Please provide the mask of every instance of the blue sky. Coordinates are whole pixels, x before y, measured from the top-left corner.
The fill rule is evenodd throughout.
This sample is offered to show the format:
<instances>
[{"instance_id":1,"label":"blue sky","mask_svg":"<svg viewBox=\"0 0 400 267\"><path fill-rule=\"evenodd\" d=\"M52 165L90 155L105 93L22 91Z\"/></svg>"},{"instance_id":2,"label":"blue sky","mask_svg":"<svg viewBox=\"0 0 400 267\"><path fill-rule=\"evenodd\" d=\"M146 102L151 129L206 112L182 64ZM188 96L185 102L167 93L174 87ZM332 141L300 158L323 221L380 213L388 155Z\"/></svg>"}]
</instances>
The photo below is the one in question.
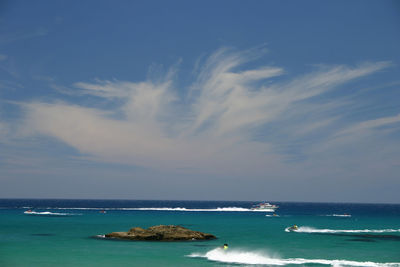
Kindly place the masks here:
<instances>
[{"instance_id":1,"label":"blue sky","mask_svg":"<svg viewBox=\"0 0 400 267\"><path fill-rule=\"evenodd\" d=\"M377 202L400 203L400 52L400 4L396 1L82 1L2 1L0 5L0 198L32 198L166 199Z\"/></svg>"}]
</instances>

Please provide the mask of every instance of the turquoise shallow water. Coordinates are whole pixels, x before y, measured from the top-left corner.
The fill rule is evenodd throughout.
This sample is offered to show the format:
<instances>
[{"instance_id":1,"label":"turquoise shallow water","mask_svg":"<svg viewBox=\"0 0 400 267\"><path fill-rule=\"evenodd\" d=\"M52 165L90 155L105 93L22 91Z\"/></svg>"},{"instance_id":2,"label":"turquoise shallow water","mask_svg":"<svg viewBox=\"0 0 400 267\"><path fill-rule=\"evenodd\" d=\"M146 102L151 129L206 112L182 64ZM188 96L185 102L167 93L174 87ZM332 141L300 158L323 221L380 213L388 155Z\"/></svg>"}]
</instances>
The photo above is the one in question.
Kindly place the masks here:
<instances>
[{"instance_id":1,"label":"turquoise shallow water","mask_svg":"<svg viewBox=\"0 0 400 267\"><path fill-rule=\"evenodd\" d=\"M272 213L254 212L248 210L254 203L246 202L129 201L7 200L0 200L0 266L247 266L251 265L272 266L400 266L400 205L323 204L313 203L273 203L281 206L273 217ZM218 240L191 242L149 242L115 241L93 237L115 231L126 231L134 226L147 227L160 224L174 224L216 235ZM27 209L50 213L45 216L23 214ZM299 226L299 232L286 232L285 228L294 224ZM230 248L225 252L217 248L226 242ZM106 213L100 213L100 209L106 209Z\"/></svg>"}]
</instances>

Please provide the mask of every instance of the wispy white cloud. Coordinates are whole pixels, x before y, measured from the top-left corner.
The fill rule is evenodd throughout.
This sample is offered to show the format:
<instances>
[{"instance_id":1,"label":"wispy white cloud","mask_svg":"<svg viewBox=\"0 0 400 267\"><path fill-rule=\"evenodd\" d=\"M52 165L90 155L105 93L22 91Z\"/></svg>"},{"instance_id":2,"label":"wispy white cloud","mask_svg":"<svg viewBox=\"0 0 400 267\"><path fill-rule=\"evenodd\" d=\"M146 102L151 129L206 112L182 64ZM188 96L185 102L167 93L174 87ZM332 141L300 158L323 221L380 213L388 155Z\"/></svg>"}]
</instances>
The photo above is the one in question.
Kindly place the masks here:
<instances>
[{"instance_id":1,"label":"wispy white cloud","mask_svg":"<svg viewBox=\"0 0 400 267\"><path fill-rule=\"evenodd\" d=\"M340 124L340 114L332 115L328 112L346 103L331 101L322 103L310 102L309 100L356 79L370 75L390 66L388 62L365 63L354 67L344 66L324 66L309 74L289 80L282 79L278 82L273 79L286 73L283 68L272 66L244 69L243 65L249 61L248 53L233 52L222 48L198 66L197 77L191 87L185 90L175 87L174 78L175 69L157 81L149 80L137 83L117 80L110 81L96 80L92 82L77 82L73 86L80 90L81 97L87 95L94 96L106 101L118 103L111 109L96 108L56 100L52 103L34 102L23 104L26 111L25 126L31 134L39 134L56 138L85 154L102 161L124 163L162 169L173 169L196 168L219 172L227 171L245 173L249 171L262 173L266 168L276 171L285 165L286 152L280 151L277 146L289 146L319 130L335 125L335 130L323 133L315 142L321 142L339 133L352 135L364 130L379 126L398 122L399 116L354 124L348 127ZM265 138L254 138L258 133L273 131L276 138L264 134ZM253 50L251 58L257 57L257 53ZM276 136L282 137L278 142ZM305 118L302 114L309 114Z\"/></svg>"},{"instance_id":2,"label":"wispy white cloud","mask_svg":"<svg viewBox=\"0 0 400 267\"><path fill-rule=\"evenodd\" d=\"M0 45L5 44L12 43L17 41L29 39L39 37L44 36L48 34L48 30L44 28L38 28L30 32L24 32L6 33L0 34Z\"/></svg>"},{"instance_id":3,"label":"wispy white cloud","mask_svg":"<svg viewBox=\"0 0 400 267\"><path fill-rule=\"evenodd\" d=\"M398 115L369 120L357 123L356 124L344 129L344 130L337 133L337 136L344 136L349 135L356 136L360 136L360 134L365 134L370 131L372 131L380 127L381 127L393 124L398 123L400 122L400 114L398 114Z\"/></svg>"},{"instance_id":4,"label":"wispy white cloud","mask_svg":"<svg viewBox=\"0 0 400 267\"><path fill-rule=\"evenodd\" d=\"M3 58L0 57L0 70L3 71L7 73L14 78L18 78L19 76L19 74L14 60L11 58L7 56L3 55Z\"/></svg>"},{"instance_id":5,"label":"wispy white cloud","mask_svg":"<svg viewBox=\"0 0 400 267\"><path fill-rule=\"evenodd\" d=\"M7 124L3 122L0 121L0 143L1 143L8 139L7 137L9 132L9 128Z\"/></svg>"}]
</instances>

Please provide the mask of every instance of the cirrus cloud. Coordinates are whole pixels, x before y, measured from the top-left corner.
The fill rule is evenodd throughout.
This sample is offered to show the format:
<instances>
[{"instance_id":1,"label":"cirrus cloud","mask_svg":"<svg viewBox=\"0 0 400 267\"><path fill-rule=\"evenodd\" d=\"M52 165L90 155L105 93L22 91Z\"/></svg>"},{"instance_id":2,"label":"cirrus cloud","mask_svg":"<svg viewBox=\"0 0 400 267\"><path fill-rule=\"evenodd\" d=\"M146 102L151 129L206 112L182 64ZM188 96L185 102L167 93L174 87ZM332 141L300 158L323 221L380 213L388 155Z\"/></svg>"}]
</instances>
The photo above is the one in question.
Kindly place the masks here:
<instances>
[{"instance_id":1,"label":"cirrus cloud","mask_svg":"<svg viewBox=\"0 0 400 267\"><path fill-rule=\"evenodd\" d=\"M285 80L285 71L282 67L266 66L245 69L244 65L249 61L248 53L233 52L224 48L209 56L201 66L192 84L187 88L176 88L175 69L156 81L150 80L139 82L112 80L96 80L92 82L76 82L74 85L78 98L94 97L102 102L113 103L112 108L72 103L57 98L50 102L35 101L23 104L26 111L25 126L32 133L56 138L95 160L128 164L159 169L172 169L191 168L206 169L212 172L263 172L266 168L278 171L292 155L294 146L304 138L319 134L313 145L317 146L336 135L345 133L349 135L360 130L365 130L382 123L387 124L398 122L398 117L359 122L353 125L341 123L341 114L331 115L330 111L344 105L352 105L351 101L347 103L337 99L321 102L311 100L357 79L371 75L390 66L389 62L364 63L353 67L345 66L322 66L312 72L302 76ZM295 153L303 153L301 146ZM260 132L264 137L260 139ZM331 129L334 124L335 130Z\"/></svg>"}]
</instances>

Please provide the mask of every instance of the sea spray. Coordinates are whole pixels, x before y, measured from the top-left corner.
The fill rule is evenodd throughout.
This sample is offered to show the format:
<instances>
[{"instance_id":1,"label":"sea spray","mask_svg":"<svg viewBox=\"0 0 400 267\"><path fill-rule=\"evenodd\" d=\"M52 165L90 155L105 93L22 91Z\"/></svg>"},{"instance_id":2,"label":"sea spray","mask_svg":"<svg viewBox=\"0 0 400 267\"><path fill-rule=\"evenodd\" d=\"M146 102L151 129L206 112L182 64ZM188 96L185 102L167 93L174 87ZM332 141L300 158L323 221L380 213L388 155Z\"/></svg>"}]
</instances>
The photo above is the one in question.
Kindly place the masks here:
<instances>
[{"instance_id":1,"label":"sea spray","mask_svg":"<svg viewBox=\"0 0 400 267\"><path fill-rule=\"evenodd\" d=\"M190 257L195 257L206 258L212 261L229 263L244 264L255 264L253 265L261 264L284 265L279 258L275 257L271 257L264 252L248 251L237 249L230 249L226 251L220 248L217 248L202 254L198 253L193 253L187 256Z\"/></svg>"},{"instance_id":2,"label":"sea spray","mask_svg":"<svg viewBox=\"0 0 400 267\"><path fill-rule=\"evenodd\" d=\"M339 233L395 233L399 232L400 234L400 229L362 229L358 230L356 229L352 230L352 229L347 230L333 229L320 229L304 226L300 227L299 226L297 230L293 230L289 227L285 228L285 231L288 232L307 233L321 233L319 234L326 233L330 234Z\"/></svg>"},{"instance_id":3,"label":"sea spray","mask_svg":"<svg viewBox=\"0 0 400 267\"><path fill-rule=\"evenodd\" d=\"M226 251L220 248L216 248L205 253L193 253L187 256L189 257L198 258L205 258L211 261L226 263L238 264L255 265L273 265L280 266L292 264L293 265L316 264L335 266L345 266L368 267L400 267L400 263L379 263L368 261L363 262L347 260L336 259L332 260L328 259L313 259L293 258L283 259L276 256L269 256L268 253L262 252L239 250L237 249Z\"/></svg>"}]
</instances>

